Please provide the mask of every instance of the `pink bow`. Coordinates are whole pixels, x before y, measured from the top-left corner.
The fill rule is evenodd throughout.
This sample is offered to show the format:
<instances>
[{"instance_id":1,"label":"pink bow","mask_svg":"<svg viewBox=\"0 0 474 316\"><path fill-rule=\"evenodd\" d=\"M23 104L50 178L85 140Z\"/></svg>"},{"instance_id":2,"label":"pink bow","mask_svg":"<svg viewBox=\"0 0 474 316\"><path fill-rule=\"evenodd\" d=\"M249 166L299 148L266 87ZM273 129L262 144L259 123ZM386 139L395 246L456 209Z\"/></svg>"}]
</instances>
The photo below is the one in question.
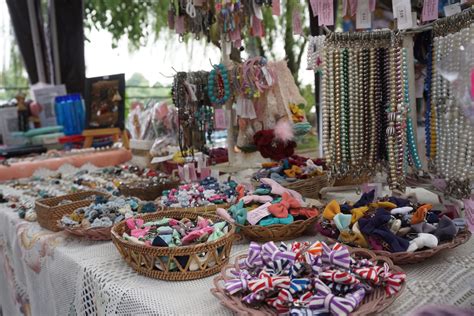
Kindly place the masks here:
<instances>
[{"instance_id":1,"label":"pink bow","mask_svg":"<svg viewBox=\"0 0 474 316\"><path fill-rule=\"evenodd\" d=\"M344 271L334 270L327 270L319 273L319 278L332 282L342 284L357 284L361 282L355 277L349 273Z\"/></svg>"},{"instance_id":2,"label":"pink bow","mask_svg":"<svg viewBox=\"0 0 474 316\"><path fill-rule=\"evenodd\" d=\"M252 292L256 293L260 292L264 290L283 289L288 289L290 285L290 278L286 276L277 276L273 277L265 271L260 271L258 279L249 281L248 287Z\"/></svg>"},{"instance_id":3,"label":"pink bow","mask_svg":"<svg viewBox=\"0 0 474 316\"><path fill-rule=\"evenodd\" d=\"M196 230L191 232L184 237L183 236L182 243L183 245L187 245L204 236L204 235L208 235L212 233L214 230L214 228L212 227L206 227L199 230Z\"/></svg>"},{"instance_id":4,"label":"pink bow","mask_svg":"<svg viewBox=\"0 0 474 316\"><path fill-rule=\"evenodd\" d=\"M244 196L242 199L244 202L244 204L248 204L252 202L256 202L259 203L264 204L268 202L272 202L273 200L273 198L271 196L267 195L246 195L248 196Z\"/></svg>"},{"instance_id":5,"label":"pink bow","mask_svg":"<svg viewBox=\"0 0 474 316\"><path fill-rule=\"evenodd\" d=\"M135 229L140 227L144 224L144 220L140 218L135 218L131 217L126 220L126 224L127 226L130 230Z\"/></svg>"},{"instance_id":6,"label":"pink bow","mask_svg":"<svg viewBox=\"0 0 474 316\"><path fill-rule=\"evenodd\" d=\"M268 211L274 215L276 217L280 218L284 218L288 217L288 210L291 208L297 208L301 207L301 203L296 199L286 192L284 192L282 196L282 198L281 202L274 204L271 205L268 209Z\"/></svg>"}]
</instances>

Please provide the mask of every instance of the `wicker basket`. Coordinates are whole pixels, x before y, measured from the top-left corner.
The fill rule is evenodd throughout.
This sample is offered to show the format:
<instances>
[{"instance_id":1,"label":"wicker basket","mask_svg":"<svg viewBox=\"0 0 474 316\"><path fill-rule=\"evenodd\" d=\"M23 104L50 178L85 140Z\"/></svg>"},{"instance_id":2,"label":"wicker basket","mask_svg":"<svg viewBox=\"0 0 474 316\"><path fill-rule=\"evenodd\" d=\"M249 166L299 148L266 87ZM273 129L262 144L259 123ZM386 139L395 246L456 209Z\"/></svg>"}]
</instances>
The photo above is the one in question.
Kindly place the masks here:
<instances>
[{"instance_id":1,"label":"wicker basket","mask_svg":"<svg viewBox=\"0 0 474 316\"><path fill-rule=\"evenodd\" d=\"M57 232L61 230L62 228L58 226L58 222L65 215L71 214L77 208L89 206L94 200L88 200L85 198L95 195L99 195L104 197L108 197L108 194L97 191L81 191L74 193L52 198L36 200L35 205L35 210L37 214L37 220L40 226L46 229ZM58 205L61 201L68 200L72 201L72 203L62 205Z\"/></svg>"},{"instance_id":2,"label":"wicker basket","mask_svg":"<svg viewBox=\"0 0 474 316\"><path fill-rule=\"evenodd\" d=\"M464 229L464 230L458 233L452 241L442 243L434 248L412 252L403 252L393 253L385 251L373 251L378 255L389 257L396 264L403 265L407 264L411 264L421 262L427 259L432 257L443 250L456 248L458 246L467 242L471 238L471 233L468 229Z\"/></svg>"},{"instance_id":3,"label":"wicker basket","mask_svg":"<svg viewBox=\"0 0 474 316\"><path fill-rule=\"evenodd\" d=\"M307 230L318 220L319 216L315 216L304 220L297 220L290 224L277 224L264 227L259 225L244 225L236 224L236 226L240 228L240 234L245 237L249 240L258 242L277 241L281 241L293 239L299 237Z\"/></svg>"},{"instance_id":4,"label":"wicker basket","mask_svg":"<svg viewBox=\"0 0 474 316\"><path fill-rule=\"evenodd\" d=\"M163 191L175 188L180 184L179 179L165 184L152 185L145 187L139 186L135 186L128 184L124 184L120 185L119 190L122 195L127 196L136 197L144 201L153 201L160 196L161 196Z\"/></svg>"},{"instance_id":5,"label":"wicker basket","mask_svg":"<svg viewBox=\"0 0 474 316\"><path fill-rule=\"evenodd\" d=\"M230 273L230 269L238 271L240 270L238 263L248 255L241 255L236 258L235 263L224 266L220 274L213 279L214 286L211 290L211 293L220 300L223 305L239 315L276 315L277 311L266 305L263 306L258 309L255 309L245 304L241 300L241 296L237 295L229 295L224 288L225 281L235 277ZM403 283L402 288L398 293L390 297L386 297L385 292L383 288L377 288L369 294L365 296L361 304L351 315L366 315L380 313L392 304L403 291L405 287L405 283ZM392 261L388 258L383 256L376 256L373 252L363 249L350 249L351 254L359 258L366 258L374 262L382 263L386 262L389 266L391 271L398 272L404 272L401 268L394 265Z\"/></svg>"},{"instance_id":6,"label":"wicker basket","mask_svg":"<svg viewBox=\"0 0 474 316\"><path fill-rule=\"evenodd\" d=\"M326 173L322 175L313 177L306 179L294 181L284 185L285 188L293 190L301 194L305 198L317 199L321 198L319 193L322 188L331 186L330 182Z\"/></svg>"},{"instance_id":7,"label":"wicker basket","mask_svg":"<svg viewBox=\"0 0 474 316\"><path fill-rule=\"evenodd\" d=\"M359 185L370 182L370 181L373 177L368 173L364 173L356 177L350 175L340 178L336 178L334 182L333 186L344 186Z\"/></svg>"},{"instance_id":8,"label":"wicker basket","mask_svg":"<svg viewBox=\"0 0 474 316\"><path fill-rule=\"evenodd\" d=\"M221 208L228 209L230 206L230 204L211 204L206 206L196 207L181 208L175 207L167 207L159 206L159 209L166 211L174 211L187 212L204 213L213 214L216 212L217 208Z\"/></svg>"},{"instance_id":9,"label":"wicker basket","mask_svg":"<svg viewBox=\"0 0 474 316\"><path fill-rule=\"evenodd\" d=\"M233 242L235 238L235 227L229 223L229 232L223 237L211 242L194 245L170 248L166 247L150 247L142 245L138 245L125 240L121 237L125 231L125 222L117 223L111 230L112 240L124 259L134 270L143 275L157 279L177 281L203 278L218 273L224 265L228 263ZM175 218L177 219L186 217L190 219L195 219L199 216L213 220L213 221L220 220L220 217L209 214L199 214L195 212L171 211L164 211L158 213L141 216L145 221L160 219L164 217ZM174 263L178 269L171 271L167 262ZM190 269L193 264L195 268L195 272ZM157 269L157 264L163 269ZM199 258L203 256L205 259Z\"/></svg>"},{"instance_id":10,"label":"wicker basket","mask_svg":"<svg viewBox=\"0 0 474 316\"><path fill-rule=\"evenodd\" d=\"M90 240L99 241L107 241L111 240L111 231L112 227L89 228L84 228L80 227L74 228L76 227L63 227L64 231L75 236L88 239Z\"/></svg>"},{"instance_id":11,"label":"wicker basket","mask_svg":"<svg viewBox=\"0 0 474 316\"><path fill-rule=\"evenodd\" d=\"M391 259L395 264L403 265L408 264L418 263L432 257L441 251L454 248L460 245L465 243L471 238L471 233L467 228L457 234L452 241L442 243L436 247L418 251L412 252L399 252L393 253L388 251L378 250L369 250L378 255L387 257ZM323 235L328 241L332 243L336 242L336 240ZM346 247L354 249L361 249L363 248L352 247L346 244L345 245Z\"/></svg>"}]
</instances>

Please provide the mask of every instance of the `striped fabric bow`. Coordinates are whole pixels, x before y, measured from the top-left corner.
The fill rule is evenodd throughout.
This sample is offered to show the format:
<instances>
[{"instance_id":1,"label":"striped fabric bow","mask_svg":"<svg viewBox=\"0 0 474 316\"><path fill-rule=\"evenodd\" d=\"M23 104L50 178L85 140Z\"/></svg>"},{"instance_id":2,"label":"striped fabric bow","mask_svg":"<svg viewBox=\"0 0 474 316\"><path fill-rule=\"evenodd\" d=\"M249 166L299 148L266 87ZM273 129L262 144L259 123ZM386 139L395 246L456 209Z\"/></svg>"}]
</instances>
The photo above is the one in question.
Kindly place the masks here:
<instances>
[{"instance_id":1,"label":"striped fabric bow","mask_svg":"<svg viewBox=\"0 0 474 316\"><path fill-rule=\"evenodd\" d=\"M242 301L250 305L257 304L263 302L265 298L265 295L261 293L249 293L249 294L242 298Z\"/></svg>"},{"instance_id":2,"label":"striped fabric bow","mask_svg":"<svg viewBox=\"0 0 474 316\"><path fill-rule=\"evenodd\" d=\"M252 277L246 272L248 271L242 271L241 269L240 273L234 272L233 273L236 277L237 278L230 279L225 282L225 289L232 295L241 291L249 290L248 289L248 282Z\"/></svg>"},{"instance_id":3,"label":"striped fabric bow","mask_svg":"<svg viewBox=\"0 0 474 316\"><path fill-rule=\"evenodd\" d=\"M323 251L323 243L319 241L317 241L311 245L310 246L307 250L306 252L310 254L314 257L318 257L318 256L322 255Z\"/></svg>"},{"instance_id":4,"label":"striped fabric bow","mask_svg":"<svg viewBox=\"0 0 474 316\"><path fill-rule=\"evenodd\" d=\"M376 266L372 267L367 267L354 269L353 272L362 278L366 280L370 281L374 284L380 284L380 280L379 275L383 270L383 267L379 266Z\"/></svg>"},{"instance_id":5,"label":"striped fabric bow","mask_svg":"<svg viewBox=\"0 0 474 316\"><path fill-rule=\"evenodd\" d=\"M356 285L350 284L331 283L327 284L327 286L331 289L334 294L339 295L345 295L349 292L353 290ZM361 286L359 285L357 285L357 286Z\"/></svg>"},{"instance_id":6,"label":"striped fabric bow","mask_svg":"<svg viewBox=\"0 0 474 316\"><path fill-rule=\"evenodd\" d=\"M385 285L385 291L386 295L390 297L391 296L397 293L401 290L403 284L406 278L406 274L402 272L390 272L390 269L387 263L384 263L383 271L380 273L380 277L381 277L383 282Z\"/></svg>"},{"instance_id":7,"label":"striped fabric bow","mask_svg":"<svg viewBox=\"0 0 474 316\"><path fill-rule=\"evenodd\" d=\"M355 259L351 257L351 266L354 268L372 267L375 265L373 262L367 259L366 258L362 259L355 260Z\"/></svg>"},{"instance_id":8,"label":"striped fabric bow","mask_svg":"<svg viewBox=\"0 0 474 316\"><path fill-rule=\"evenodd\" d=\"M281 259L286 260L290 260L288 261L294 262L296 257L296 254L290 251L288 251L288 247L283 243L280 244L280 247L277 247L274 242L268 242L262 245L262 250L261 255L264 262L266 263Z\"/></svg>"},{"instance_id":9,"label":"striped fabric bow","mask_svg":"<svg viewBox=\"0 0 474 316\"><path fill-rule=\"evenodd\" d=\"M309 246L309 242L293 242L291 246L291 251L295 253L296 255L296 261L299 262L304 262L305 259L302 252Z\"/></svg>"},{"instance_id":10,"label":"striped fabric bow","mask_svg":"<svg viewBox=\"0 0 474 316\"><path fill-rule=\"evenodd\" d=\"M248 284L248 287L252 292L257 293L265 290L284 289L288 289L290 285L290 278L286 276L272 276L265 271L260 271L258 279L250 280Z\"/></svg>"},{"instance_id":11,"label":"striped fabric bow","mask_svg":"<svg viewBox=\"0 0 474 316\"><path fill-rule=\"evenodd\" d=\"M319 278L331 282L343 284L357 284L361 282L354 276L351 273L343 271L337 270L327 270L319 273Z\"/></svg>"},{"instance_id":12,"label":"striped fabric bow","mask_svg":"<svg viewBox=\"0 0 474 316\"><path fill-rule=\"evenodd\" d=\"M284 259L273 261L267 263L265 269L268 273L278 275L284 274L288 274L289 271L292 266L292 262L288 260Z\"/></svg>"},{"instance_id":13,"label":"striped fabric bow","mask_svg":"<svg viewBox=\"0 0 474 316\"><path fill-rule=\"evenodd\" d=\"M258 268L262 266L263 266L263 261L261 255L261 247L258 243L254 242L251 242L249 246L248 254L244 261L240 263L240 268L251 269Z\"/></svg>"},{"instance_id":14,"label":"striped fabric bow","mask_svg":"<svg viewBox=\"0 0 474 316\"><path fill-rule=\"evenodd\" d=\"M299 305L303 306L307 305L312 297L312 292L307 292L299 298L295 299L289 291L285 289L281 289L276 298L272 298L266 301L276 309L279 314L287 313L292 305Z\"/></svg>"},{"instance_id":15,"label":"striped fabric bow","mask_svg":"<svg viewBox=\"0 0 474 316\"><path fill-rule=\"evenodd\" d=\"M298 278L296 279L292 279L290 284L289 291L294 295L308 290L311 289L311 280L307 278Z\"/></svg>"},{"instance_id":16,"label":"striped fabric bow","mask_svg":"<svg viewBox=\"0 0 474 316\"><path fill-rule=\"evenodd\" d=\"M351 259L350 258L350 254L348 248L339 243L334 244L332 251L327 244L323 242L322 244L323 248L323 252L321 257L323 263L327 263L333 265L342 267L348 269L350 268Z\"/></svg>"},{"instance_id":17,"label":"striped fabric bow","mask_svg":"<svg viewBox=\"0 0 474 316\"><path fill-rule=\"evenodd\" d=\"M297 262L291 266L289 273L291 278L293 279L301 277L306 270L306 266L304 263L300 262Z\"/></svg>"},{"instance_id":18,"label":"striped fabric bow","mask_svg":"<svg viewBox=\"0 0 474 316\"><path fill-rule=\"evenodd\" d=\"M339 297L332 294L331 289L327 286L320 280L316 278L315 283L315 289L318 291L317 294L312 297L309 303L309 308L316 312L329 312L335 315L344 316L349 314L355 310L365 296L365 289L361 288L353 292L348 294L343 297Z\"/></svg>"}]
</instances>

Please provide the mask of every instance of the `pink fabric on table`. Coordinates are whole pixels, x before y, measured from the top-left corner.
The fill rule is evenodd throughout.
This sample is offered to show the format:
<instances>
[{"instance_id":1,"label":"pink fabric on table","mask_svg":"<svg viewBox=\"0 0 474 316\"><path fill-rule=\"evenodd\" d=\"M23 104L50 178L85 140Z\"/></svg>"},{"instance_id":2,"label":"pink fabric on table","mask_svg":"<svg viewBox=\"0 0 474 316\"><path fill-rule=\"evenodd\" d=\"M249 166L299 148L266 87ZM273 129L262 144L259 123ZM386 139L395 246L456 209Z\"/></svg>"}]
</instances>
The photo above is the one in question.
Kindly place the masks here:
<instances>
[{"instance_id":1,"label":"pink fabric on table","mask_svg":"<svg viewBox=\"0 0 474 316\"><path fill-rule=\"evenodd\" d=\"M64 157L47 159L39 161L20 162L11 164L11 166L0 166L0 181L30 177L37 169L44 168L52 170L56 170L64 164L70 164L76 167L79 167L87 163L90 163L98 167L104 167L116 165L124 163L128 161L133 157L130 151L125 149L119 149L117 150L111 150L107 151L73 155Z\"/></svg>"}]
</instances>

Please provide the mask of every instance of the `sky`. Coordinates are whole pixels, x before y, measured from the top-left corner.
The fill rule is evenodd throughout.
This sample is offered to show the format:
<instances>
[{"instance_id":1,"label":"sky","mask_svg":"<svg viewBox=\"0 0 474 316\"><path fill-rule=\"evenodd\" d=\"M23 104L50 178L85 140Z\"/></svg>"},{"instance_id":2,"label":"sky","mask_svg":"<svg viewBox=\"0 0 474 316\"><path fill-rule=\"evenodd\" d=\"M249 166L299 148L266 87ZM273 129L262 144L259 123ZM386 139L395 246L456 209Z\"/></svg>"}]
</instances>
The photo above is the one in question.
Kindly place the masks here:
<instances>
[{"instance_id":1,"label":"sky","mask_svg":"<svg viewBox=\"0 0 474 316\"><path fill-rule=\"evenodd\" d=\"M171 84L174 71L172 67L178 71L211 70L210 58L213 64L220 62L220 50L212 45L205 45L203 40L199 41L191 40L186 43L179 43L177 35L167 36L162 34L156 42L149 42L146 46L134 51L130 51L127 38L120 40L117 48L112 48L112 36L106 31L93 29L89 33L86 29L86 38L90 40L85 42L86 76L93 77L119 73L125 73L127 79L137 72L142 73L152 86L156 81L164 85ZM10 36L5 36L11 29L6 1L0 0L0 69L9 62ZM314 79L313 72L306 70L306 58L303 58L300 70L299 76L304 84L311 84ZM277 58L284 58L283 43L278 43L274 48Z\"/></svg>"}]
</instances>

